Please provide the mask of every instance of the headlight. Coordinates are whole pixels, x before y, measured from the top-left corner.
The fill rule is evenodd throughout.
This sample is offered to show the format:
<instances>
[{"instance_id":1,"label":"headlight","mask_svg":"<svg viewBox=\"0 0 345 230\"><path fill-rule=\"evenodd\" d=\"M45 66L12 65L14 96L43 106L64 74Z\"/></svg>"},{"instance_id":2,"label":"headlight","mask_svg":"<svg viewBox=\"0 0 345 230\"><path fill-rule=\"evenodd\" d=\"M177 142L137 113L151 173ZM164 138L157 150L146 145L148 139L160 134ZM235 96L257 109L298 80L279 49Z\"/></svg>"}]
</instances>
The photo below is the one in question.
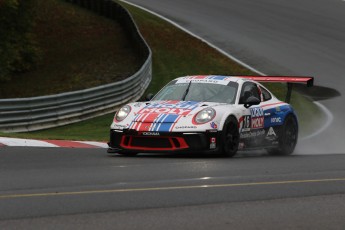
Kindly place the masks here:
<instances>
[{"instance_id":1,"label":"headlight","mask_svg":"<svg viewBox=\"0 0 345 230\"><path fill-rule=\"evenodd\" d=\"M206 108L197 113L195 117L194 118L194 122L197 124L202 124L210 121L215 117L216 113L214 109L210 108Z\"/></svg>"},{"instance_id":2,"label":"headlight","mask_svg":"<svg viewBox=\"0 0 345 230\"><path fill-rule=\"evenodd\" d=\"M128 105L123 106L116 114L115 117L116 122L117 121L121 121L125 119L127 117L131 110L131 107Z\"/></svg>"}]
</instances>

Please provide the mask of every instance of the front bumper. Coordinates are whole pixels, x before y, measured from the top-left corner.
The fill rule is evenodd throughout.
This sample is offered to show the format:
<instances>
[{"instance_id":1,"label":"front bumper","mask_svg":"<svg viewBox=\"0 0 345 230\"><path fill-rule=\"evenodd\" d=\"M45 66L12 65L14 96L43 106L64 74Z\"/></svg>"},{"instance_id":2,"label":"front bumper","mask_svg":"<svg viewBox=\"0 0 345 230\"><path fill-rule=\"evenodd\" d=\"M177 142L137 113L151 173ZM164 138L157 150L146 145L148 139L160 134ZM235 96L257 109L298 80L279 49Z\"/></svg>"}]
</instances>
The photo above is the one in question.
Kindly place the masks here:
<instances>
[{"instance_id":1,"label":"front bumper","mask_svg":"<svg viewBox=\"0 0 345 230\"><path fill-rule=\"evenodd\" d=\"M127 153L134 152L138 153L151 152L193 152L198 153L209 152L218 152L220 142L221 132L214 130L207 130L204 132L139 132L135 130L110 130L110 139L108 152L113 153Z\"/></svg>"}]
</instances>

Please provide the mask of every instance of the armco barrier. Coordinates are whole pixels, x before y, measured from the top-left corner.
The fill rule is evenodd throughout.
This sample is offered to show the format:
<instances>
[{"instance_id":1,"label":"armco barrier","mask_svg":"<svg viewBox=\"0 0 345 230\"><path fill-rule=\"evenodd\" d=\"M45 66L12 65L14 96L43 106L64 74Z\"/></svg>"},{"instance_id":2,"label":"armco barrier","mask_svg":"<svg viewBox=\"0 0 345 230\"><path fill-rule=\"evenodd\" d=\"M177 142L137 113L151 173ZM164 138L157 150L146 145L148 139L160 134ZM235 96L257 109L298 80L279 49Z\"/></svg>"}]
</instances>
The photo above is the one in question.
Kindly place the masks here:
<instances>
[{"instance_id":1,"label":"armco barrier","mask_svg":"<svg viewBox=\"0 0 345 230\"><path fill-rule=\"evenodd\" d=\"M152 74L152 55L150 49L141 35L128 11L116 3L108 0L69 0L69 1L112 19L117 20L123 25L129 38L134 45L138 55L142 58L144 65L133 75L124 80L88 89L58 94L54 95L26 98L4 99L0 99L0 132L21 132L38 130L72 123L115 111L119 107L124 104L129 102L138 100L143 94L147 88L151 80Z\"/></svg>"}]
</instances>

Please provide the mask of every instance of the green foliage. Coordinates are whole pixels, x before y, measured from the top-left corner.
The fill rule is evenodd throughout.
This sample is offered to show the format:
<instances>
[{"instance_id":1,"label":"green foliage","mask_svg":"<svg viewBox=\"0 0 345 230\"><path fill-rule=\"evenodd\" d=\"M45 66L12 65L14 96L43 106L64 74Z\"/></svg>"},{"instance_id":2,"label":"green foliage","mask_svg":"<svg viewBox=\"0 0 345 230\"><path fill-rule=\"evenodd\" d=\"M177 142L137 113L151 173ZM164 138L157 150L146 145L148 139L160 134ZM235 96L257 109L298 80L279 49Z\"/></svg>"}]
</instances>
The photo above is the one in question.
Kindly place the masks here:
<instances>
[{"instance_id":1,"label":"green foliage","mask_svg":"<svg viewBox=\"0 0 345 230\"><path fill-rule=\"evenodd\" d=\"M8 80L12 73L18 73L27 71L34 68L39 58L39 50L35 41L35 37L32 31L34 20L34 15L33 8L34 0L0 0L0 80Z\"/></svg>"},{"instance_id":2,"label":"green foliage","mask_svg":"<svg viewBox=\"0 0 345 230\"><path fill-rule=\"evenodd\" d=\"M153 52L153 78L150 86L148 92L156 92L169 81L176 77L191 74L210 74L239 75L254 74L230 60L204 43L188 35L165 22L148 13L136 8L126 5L137 22L142 33L149 44ZM46 139L92 140L107 141L109 137L109 127L113 118L113 114L106 115L81 122L64 126L40 131L16 134L8 134L0 133L0 136L19 137L25 138ZM292 103L297 112L300 122L301 137L307 135L313 132L319 127L314 124L319 124L323 119L322 115L317 106L307 99L300 95L293 93L292 98ZM286 92L285 84L266 84L272 92L282 100ZM124 54L115 53L115 56L123 57ZM78 59L83 56L77 55Z\"/></svg>"},{"instance_id":3,"label":"green foliage","mask_svg":"<svg viewBox=\"0 0 345 230\"><path fill-rule=\"evenodd\" d=\"M138 56L131 42L127 37L122 26L119 22L101 16L68 1L62 0L30 0L32 4L31 14L34 14L34 20L33 31L40 48L39 56L40 58L35 68L25 72L15 72L11 74L11 79L5 82L0 82L0 99L31 97L55 94L89 88L121 80L137 72L143 62Z\"/></svg>"}]
</instances>

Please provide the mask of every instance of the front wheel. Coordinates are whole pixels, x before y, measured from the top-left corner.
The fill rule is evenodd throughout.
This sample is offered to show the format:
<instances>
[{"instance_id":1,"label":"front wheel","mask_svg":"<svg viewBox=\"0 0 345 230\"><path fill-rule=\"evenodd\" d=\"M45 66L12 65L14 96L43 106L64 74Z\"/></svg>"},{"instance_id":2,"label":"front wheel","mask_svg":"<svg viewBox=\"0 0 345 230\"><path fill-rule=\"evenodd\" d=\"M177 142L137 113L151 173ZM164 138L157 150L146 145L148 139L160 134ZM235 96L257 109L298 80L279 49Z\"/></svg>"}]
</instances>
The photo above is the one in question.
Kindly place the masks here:
<instances>
[{"instance_id":1,"label":"front wheel","mask_svg":"<svg viewBox=\"0 0 345 230\"><path fill-rule=\"evenodd\" d=\"M285 120L283 125L281 128L279 140L279 147L274 149L269 149L267 150L269 154L274 155L288 155L292 154L294 150L297 143L298 135L298 128L297 121L295 117L291 115L288 115Z\"/></svg>"},{"instance_id":2,"label":"front wheel","mask_svg":"<svg viewBox=\"0 0 345 230\"><path fill-rule=\"evenodd\" d=\"M229 157L232 157L237 153L239 144L240 134L239 136L238 122L236 118L232 116L226 119L223 129L222 142L223 142L221 150L221 155Z\"/></svg>"}]
</instances>

